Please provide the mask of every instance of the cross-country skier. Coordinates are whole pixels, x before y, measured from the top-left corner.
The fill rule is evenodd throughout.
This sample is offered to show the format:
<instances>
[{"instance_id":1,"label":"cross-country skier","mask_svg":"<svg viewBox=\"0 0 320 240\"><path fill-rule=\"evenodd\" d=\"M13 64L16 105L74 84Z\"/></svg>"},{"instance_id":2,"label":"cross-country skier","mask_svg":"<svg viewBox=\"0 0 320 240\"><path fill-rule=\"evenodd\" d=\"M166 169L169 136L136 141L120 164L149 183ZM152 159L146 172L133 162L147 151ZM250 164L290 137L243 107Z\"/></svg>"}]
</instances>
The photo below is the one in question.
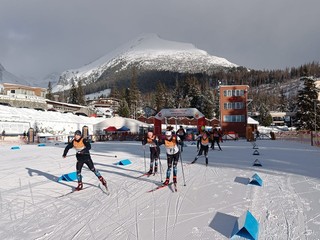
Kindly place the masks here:
<instances>
[{"instance_id":1,"label":"cross-country skier","mask_svg":"<svg viewBox=\"0 0 320 240\"><path fill-rule=\"evenodd\" d=\"M194 164L200 156L204 153L204 154L206 161L206 167L208 164L208 154L210 139L210 135L204 128L203 130L201 129L202 130L198 136L197 139L197 145L198 153L194 160L190 163L193 164Z\"/></svg>"},{"instance_id":2,"label":"cross-country skier","mask_svg":"<svg viewBox=\"0 0 320 240\"><path fill-rule=\"evenodd\" d=\"M165 135L165 139L163 139L158 143L161 144L159 145L164 144L166 150L167 158L167 166L168 166L166 174L166 179L163 185L168 185L169 183L171 172L171 168L173 168L173 183L176 184L177 182L177 166L179 158L180 153L178 145L180 140L178 136L173 136L172 132L170 131L166 131Z\"/></svg>"},{"instance_id":3,"label":"cross-country skier","mask_svg":"<svg viewBox=\"0 0 320 240\"><path fill-rule=\"evenodd\" d=\"M184 129L183 130L183 126L180 126L176 133L179 137L181 141L180 143L181 147L181 152L183 152L184 141L185 139L186 133Z\"/></svg>"},{"instance_id":4,"label":"cross-country skier","mask_svg":"<svg viewBox=\"0 0 320 240\"><path fill-rule=\"evenodd\" d=\"M158 161L160 153L160 149L158 144L158 140L156 136L152 133L154 132L149 131L147 134L147 137L144 139L143 140L142 144L145 145L149 145L150 151L150 169L148 172L148 174L152 174L153 172L153 166L154 168L154 173L156 173L158 169Z\"/></svg>"},{"instance_id":5,"label":"cross-country skier","mask_svg":"<svg viewBox=\"0 0 320 240\"><path fill-rule=\"evenodd\" d=\"M77 161L76 166L78 185L75 190L78 191L82 189L83 187L81 171L84 164L86 164L90 170L94 173L105 187L106 187L106 181L101 175L99 171L95 169L94 164L91 158L89 150L91 149L91 145L89 141L85 138L82 137L81 132L82 131L78 130L76 131L75 132L74 138L65 148L63 154L63 158L66 158L69 149L74 148L76 149L76 157Z\"/></svg>"},{"instance_id":6,"label":"cross-country skier","mask_svg":"<svg viewBox=\"0 0 320 240\"><path fill-rule=\"evenodd\" d=\"M212 141L211 148L213 151L215 148L215 142L217 143L217 147L218 146L220 151L222 151L221 147L220 146L221 133L216 129L218 128L214 128L213 130L212 128L212 134L211 132L212 137Z\"/></svg>"}]
</instances>

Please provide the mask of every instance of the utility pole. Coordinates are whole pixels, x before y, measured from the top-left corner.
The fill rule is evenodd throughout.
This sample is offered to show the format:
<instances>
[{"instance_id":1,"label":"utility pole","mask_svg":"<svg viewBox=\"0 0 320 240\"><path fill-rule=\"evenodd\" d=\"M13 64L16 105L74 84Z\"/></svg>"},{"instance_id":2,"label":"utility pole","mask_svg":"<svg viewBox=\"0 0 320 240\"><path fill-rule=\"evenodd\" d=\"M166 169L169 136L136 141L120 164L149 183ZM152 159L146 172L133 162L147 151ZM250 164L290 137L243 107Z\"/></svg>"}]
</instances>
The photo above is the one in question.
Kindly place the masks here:
<instances>
[{"instance_id":1,"label":"utility pole","mask_svg":"<svg viewBox=\"0 0 320 240\"><path fill-rule=\"evenodd\" d=\"M317 105L317 99L315 99L314 102L314 109L315 117L314 122L315 120L314 127L315 132L314 134L313 143L317 140L317 111L316 113L317 107L316 109ZM311 144L313 145L315 144Z\"/></svg>"},{"instance_id":2,"label":"utility pole","mask_svg":"<svg viewBox=\"0 0 320 240\"><path fill-rule=\"evenodd\" d=\"M311 130L311 146L314 146L314 142L316 141L317 137L317 99L315 99L313 100L314 106L314 116L315 114L314 121L314 135L313 135Z\"/></svg>"}]
</instances>

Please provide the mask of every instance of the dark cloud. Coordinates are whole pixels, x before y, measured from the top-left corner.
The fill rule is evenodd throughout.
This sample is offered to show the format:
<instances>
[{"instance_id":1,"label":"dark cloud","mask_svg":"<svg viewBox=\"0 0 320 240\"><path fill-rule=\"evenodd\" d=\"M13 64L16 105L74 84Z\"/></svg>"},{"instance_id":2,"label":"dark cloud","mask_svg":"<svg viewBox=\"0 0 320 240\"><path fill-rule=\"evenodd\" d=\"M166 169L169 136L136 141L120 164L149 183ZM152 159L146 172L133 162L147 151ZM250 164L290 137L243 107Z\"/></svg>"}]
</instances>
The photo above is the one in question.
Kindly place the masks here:
<instances>
[{"instance_id":1,"label":"dark cloud","mask_svg":"<svg viewBox=\"0 0 320 240\"><path fill-rule=\"evenodd\" d=\"M320 0L299 0L295 1L287 0L271 0L267 1L247 0L236 1L232 0L167 0L161 1L139 0L130 1L120 0L51 0L46 1L38 0L2 0L0 10L0 63L9 71L17 75L27 75L41 77L54 71L60 72L72 68L77 68L109 52L143 33L155 33L164 39L191 43L213 55L224 57L237 64L256 69L272 69L296 66L313 61L320 61L320 31L319 27L320 17L318 10L320 6Z\"/></svg>"}]
</instances>

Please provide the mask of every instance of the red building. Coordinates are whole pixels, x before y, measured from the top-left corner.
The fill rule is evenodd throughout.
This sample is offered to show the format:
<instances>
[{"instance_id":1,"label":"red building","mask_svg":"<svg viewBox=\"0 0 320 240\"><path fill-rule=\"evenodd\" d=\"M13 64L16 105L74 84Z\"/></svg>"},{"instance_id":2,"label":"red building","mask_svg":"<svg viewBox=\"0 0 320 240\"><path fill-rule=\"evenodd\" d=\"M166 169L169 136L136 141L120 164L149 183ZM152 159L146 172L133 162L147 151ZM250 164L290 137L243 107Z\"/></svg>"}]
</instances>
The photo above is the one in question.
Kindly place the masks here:
<instances>
[{"instance_id":1,"label":"red building","mask_svg":"<svg viewBox=\"0 0 320 240\"><path fill-rule=\"evenodd\" d=\"M224 133L233 132L237 133L239 137L246 137L247 117L247 97L249 86L245 85L220 85L220 122L222 129Z\"/></svg>"}]
</instances>

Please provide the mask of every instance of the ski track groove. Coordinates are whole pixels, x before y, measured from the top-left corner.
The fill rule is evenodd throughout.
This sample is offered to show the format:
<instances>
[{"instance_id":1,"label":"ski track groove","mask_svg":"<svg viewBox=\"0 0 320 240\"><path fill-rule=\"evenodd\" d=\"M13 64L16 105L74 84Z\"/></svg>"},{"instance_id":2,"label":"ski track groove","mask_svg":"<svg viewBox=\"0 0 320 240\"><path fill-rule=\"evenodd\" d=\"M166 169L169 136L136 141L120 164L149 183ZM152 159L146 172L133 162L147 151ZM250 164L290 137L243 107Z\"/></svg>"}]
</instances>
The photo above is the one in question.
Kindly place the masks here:
<instances>
[{"instance_id":1,"label":"ski track groove","mask_svg":"<svg viewBox=\"0 0 320 240\"><path fill-rule=\"evenodd\" d=\"M112 222L109 226L113 224L114 223L118 225L117 227L112 230L109 234L107 238L110 236L112 236L112 234L118 230L123 229L124 232L129 230L126 229L122 227L130 221L130 219L122 223L117 222L113 220L113 214L110 216L108 216L108 219L111 219L113 223ZM107 212L108 208L107 207L106 209L104 204L101 204L100 211L98 211L98 213L102 214L106 212ZM91 221L93 216L97 214L97 211L94 207L91 211L91 214L88 213L86 216L86 217L91 216ZM136 235L130 232L134 237ZM105 218L106 216L104 215L103 217ZM103 210L105 211L102 211Z\"/></svg>"},{"instance_id":2,"label":"ski track groove","mask_svg":"<svg viewBox=\"0 0 320 240\"><path fill-rule=\"evenodd\" d=\"M78 231L77 232L81 231L86 225L91 233L91 236L94 237L94 234L92 230L89 225L90 222L94 219L93 217L98 215L98 216L104 211L100 211L104 209L104 205L101 205L97 211L96 207L91 206L93 207L83 216L86 218L88 218L88 220L84 226ZM64 215L67 216L63 218L63 221L68 223L71 224L72 224L72 220L70 220L68 216L71 214L77 218L79 218L83 217L82 213L77 213L79 214L75 215L76 210L72 209L66 214ZM66 232L69 228L70 225L66 224L65 227L60 226L59 228L56 227L54 231L55 232ZM94 193L90 200L99 200L95 194ZM53 201L52 205L57 209L57 207L55 203ZM68 196L67 198L73 199L75 197L73 196ZM78 208L75 204L74 208L76 209ZM55 211L55 214L57 214L57 211ZM77 199L79 200L80 195Z\"/></svg>"},{"instance_id":3,"label":"ski track groove","mask_svg":"<svg viewBox=\"0 0 320 240\"><path fill-rule=\"evenodd\" d=\"M142 194L136 196L136 194L131 192L129 193L127 189L123 187L119 188L118 189L118 194L115 194L117 195L121 194L124 192L131 195L131 197L135 197L132 199L136 200L137 198L141 198L141 196ZM74 194L70 194L70 195L62 197L60 200L63 202L64 201L75 202L72 200L76 199L79 200L79 198L75 196L72 195ZM31 204L35 207L40 209L42 208L41 206L44 201L41 201L40 204L38 202L37 205L30 203ZM28 188L28 186L31 193L32 189L31 191L33 184L29 184L29 185L25 186L26 191ZM84 203L84 201L82 201L83 204L82 204L78 202L78 205L74 204L74 208L77 208L80 204L80 206L85 204ZM91 214L90 212L85 215L87 216L91 216L95 213ZM133 181L133 183L128 186L134 185L136 185L139 183L134 183ZM118 226L122 227L124 225L118 223ZM63 230L61 229L66 230L66 228L60 228L60 230ZM35 184L37 185L41 185L44 183L39 183L41 184ZM31 217L29 220L32 221L33 221ZM55 229L54 233L55 232L59 229ZM73 222L69 221L70 224ZM29 196L31 195L27 196L25 197L31 197ZM68 223L68 219L66 219L67 221ZM119 204L118 207L120 207ZM72 210L71 213L72 215ZM114 196L116 197L118 196ZM127 205L126 203L125 205ZM10 215L12 216L12 214ZM10 218L12 219L12 217ZM65 231L61 231L63 232ZM70 200L72 201L69 201Z\"/></svg>"},{"instance_id":4,"label":"ski track groove","mask_svg":"<svg viewBox=\"0 0 320 240\"><path fill-rule=\"evenodd\" d=\"M138 209L137 203L136 201L135 212L135 224L136 238L139 239L139 229L138 216L138 212L137 214L138 210L137 207Z\"/></svg>"},{"instance_id":5,"label":"ski track groove","mask_svg":"<svg viewBox=\"0 0 320 240\"><path fill-rule=\"evenodd\" d=\"M286 226L286 230L287 240L291 239L290 238L290 234L289 229L290 231L290 226L287 218L285 210L283 206L283 201L280 201L280 205L284 218ZM282 196L283 192L283 191L281 187L277 181L278 188Z\"/></svg>"},{"instance_id":6,"label":"ski track groove","mask_svg":"<svg viewBox=\"0 0 320 240\"><path fill-rule=\"evenodd\" d=\"M165 230L165 239L167 240L168 238L168 233L169 217L170 213L171 201L172 196L171 194L167 201L167 208L166 215Z\"/></svg>"},{"instance_id":7,"label":"ski track groove","mask_svg":"<svg viewBox=\"0 0 320 240\"><path fill-rule=\"evenodd\" d=\"M153 232L154 240L156 239L156 216L155 218L156 213L155 211L156 201L155 197L154 192L152 192L153 200L153 204L154 202L153 207L153 226L154 234Z\"/></svg>"}]
</instances>

